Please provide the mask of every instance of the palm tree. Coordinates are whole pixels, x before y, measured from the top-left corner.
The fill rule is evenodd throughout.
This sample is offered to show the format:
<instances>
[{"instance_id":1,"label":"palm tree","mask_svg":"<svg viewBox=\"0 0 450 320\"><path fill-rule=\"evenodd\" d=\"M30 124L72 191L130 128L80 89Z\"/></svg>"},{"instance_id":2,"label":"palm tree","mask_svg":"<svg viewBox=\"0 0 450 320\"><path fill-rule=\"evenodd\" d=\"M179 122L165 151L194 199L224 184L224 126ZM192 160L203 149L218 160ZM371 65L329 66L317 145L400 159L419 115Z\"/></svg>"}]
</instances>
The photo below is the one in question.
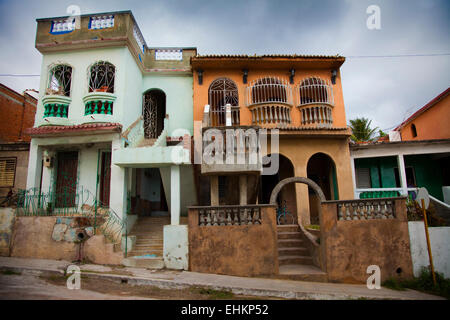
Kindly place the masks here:
<instances>
[{"instance_id":1,"label":"palm tree","mask_svg":"<svg viewBox=\"0 0 450 320\"><path fill-rule=\"evenodd\" d=\"M364 141L368 141L372 140L373 135L378 129L378 127L372 129L370 128L372 119L370 120L366 118L355 118L357 119L350 120L350 127L352 131L353 135L352 133L351 139L356 142Z\"/></svg>"}]
</instances>

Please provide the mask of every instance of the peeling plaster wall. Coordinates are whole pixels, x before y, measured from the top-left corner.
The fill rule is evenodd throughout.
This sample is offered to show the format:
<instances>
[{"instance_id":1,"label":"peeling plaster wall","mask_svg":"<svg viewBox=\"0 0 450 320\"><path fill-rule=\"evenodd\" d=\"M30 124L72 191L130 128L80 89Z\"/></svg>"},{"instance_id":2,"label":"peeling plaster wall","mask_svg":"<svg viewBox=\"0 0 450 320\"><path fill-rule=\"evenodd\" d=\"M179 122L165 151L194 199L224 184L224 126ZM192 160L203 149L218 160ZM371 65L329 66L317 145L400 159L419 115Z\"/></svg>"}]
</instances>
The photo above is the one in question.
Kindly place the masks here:
<instances>
[{"instance_id":1,"label":"peeling plaster wall","mask_svg":"<svg viewBox=\"0 0 450 320\"><path fill-rule=\"evenodd\" d=\"M188 225L165 225L164 228L164 233L163 254L165 266L170 269L175 269L188 270L189 253L188 252Z\"/></svg>"},{"instance_id":2,"label":"peeling plaster wall","mask_svg":"<svg viewBox=\"0 0 450 320\"><path fill-rule=\"evenodd\" d=\"M74 226L72 218L53 217L17 217L14 226L11 247L11 257L37 258L73 261L78 258L79 245L73 241L75 234L69 230ZM122 251L115 252L114 248L114 244L108 242L103 235L94 235L84 242L83 247L83 257L94 263L103 264L120 264L123 258Z\"/></svg>"},{"instance_id":3,"label":"peeling plaster wall","mask_svg":"<svg viewBox=\"0 0 450 320\"><path fill-rule=\"evenodd\" d=\"M433 263L435 271L442 273L446 278L450 278L450 227L429 227L429 232ZM423 221L408 221L410 243L411 241L411 251L414 275L419 277L422 267L429 267L429 259L425 233L425 230Z\"/></svg>"},{"instance_id":4,"label":"peeling plaster wall","mask_svg":"<svg viewBox=\"0 0 450 320\"><path fill-rule=\"evenodd\" d=\"M10 250L11 239L13 228L15 215L14 214L14 209L10 208L0 208L0 256L9 256Z\"/></svg>"}]
</instances>

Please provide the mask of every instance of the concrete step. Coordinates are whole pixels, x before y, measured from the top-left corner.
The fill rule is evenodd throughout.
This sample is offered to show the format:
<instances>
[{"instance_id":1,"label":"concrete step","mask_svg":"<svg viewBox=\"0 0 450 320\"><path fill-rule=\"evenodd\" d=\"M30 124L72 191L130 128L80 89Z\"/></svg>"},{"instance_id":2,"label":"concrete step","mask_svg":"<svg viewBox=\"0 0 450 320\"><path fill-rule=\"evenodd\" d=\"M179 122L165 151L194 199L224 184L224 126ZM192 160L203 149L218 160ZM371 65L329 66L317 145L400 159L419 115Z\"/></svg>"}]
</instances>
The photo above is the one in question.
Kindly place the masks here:
<instances>
[{"instance_id":1,"label":"concrete step","mask_svg":"<svg viewBox=\"0 0 450 320\"><path fill-rule=\"evenodd\" d=\"M280 248L278 249L278 253L279 257L282 256L291 256L295 255L304 256L308 256L309 254L309 252L307 248L305 247L283 247L285 248Z\"/></svg>"},{"instance_id":2,"label":"concrete step","mask_svg":"<svg viewBox=\"0 0 450 320\"><path fill-rule=\"evenodd\" d=\"M150 258L144 258L128 257L122 260L122 265L129 267L137 267L151 269L160 269L164 268L164 262L162 257Z\"/></svg>"},{"instance_id":3,"label":"concrete step","mask_svg":"<svg viewBox=\"0 0 450 320\"><path fill-rule=\"evenodd\" d=\"M328 277L326 272L324 272L317 267L313 265L292 265L286 264L288 265L281 265L279 268L279 274L275 276L275 278L301 281L324 282L328 282Z\"/></svg>"},{"instance_id":4,"label":"concrete step","mask_svg":"<svg viewBox=\"0 0 450 320\"><path fill-rule=\"evenodd\" d=\"M292 255L290 256L279 256L279 265L296 265L294 264L303 265L311 265L313 264L312 257L308 256Z\"/></svg>"},{"instance_id":5,"label":"concrete step","mask_svg":"<svg viewBox=\"0 0 450 320\"><path fill-rule=\"evenodd\" d=\"M298 232L299 230L299 226L297 225L277 225L277 231L280 232Z\"/></svg>"},{"instance_id":6,"label":"concrete step","mask_svg":"<svg viewBox=\"0 0 450 320\"><path fill-rule=\"evenodd\" d=\"M303 247L304 242L300 239L279 239L278 242L278 248L295 247Z\"/></svg>"},{"instance_id":7,"label":"concrete step","mask_svg":"<svg viewBox=\"0 0 450 320\"><path fill-rule=\"evenodd\" d=\"M278 239L301 239L301 233L299 232L278 232Z\"/></svg>"},{"instance_id":8,"label":"concrete step","mask_svg":"<svg viewBox=\"0 0 450 320\"><path fill-rule=\"evenodd\" d=\"M135 257L149 255L154 255L157 257L163 257L163 252L161 251L149 251L151 250L139 251L133 250L126 255L129 257Z\"/></svg>"}]
</instances>

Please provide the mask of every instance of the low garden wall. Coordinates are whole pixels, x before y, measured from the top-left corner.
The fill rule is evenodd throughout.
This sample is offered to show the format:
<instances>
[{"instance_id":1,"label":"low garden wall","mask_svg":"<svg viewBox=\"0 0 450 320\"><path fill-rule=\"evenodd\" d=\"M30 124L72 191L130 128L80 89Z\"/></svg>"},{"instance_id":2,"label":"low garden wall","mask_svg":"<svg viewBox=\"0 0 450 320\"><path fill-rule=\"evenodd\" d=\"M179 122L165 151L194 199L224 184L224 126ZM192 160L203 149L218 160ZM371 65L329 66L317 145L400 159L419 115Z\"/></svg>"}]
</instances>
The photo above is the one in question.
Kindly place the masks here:
<instances>
[{"instance_id":1,"label":"low garden wall","mask_svg":"<svg viewBox=\"0 0 450 320\"><path fill-rule=\"evenodd\" d=\"M327 272L329 281L335 282L360 283L365 283L370 275L366 272L369 265L376 265L380 267L382 281L391 278L411 278L413 274L407 216L406 211L405 198L393 198L389 199L376 199L332 201L322 202L322 211L320 215L321 236L320 240L321 268Z\"/></svg>"},{"instance_id":2,"label":"low garden wall","mask_svg":"<svg viewBox=\"0 0 450 320\"><path fill-rule=\"evenodd\" d=\"M267 205L255 205L249 206L190 207L188 219L189 223L189 270L197 272L244 276L257 276L278 274L277 232L275 207Z\"/></svg>"},{"instance_id":3,"label":"low garden wall","mask_svg":"<svg viewBox=\"0 0 450 320\"><path fill-rule=\"evenodd\" d=\"M429 230L430 241L434 267L435 271L442 273L446 278L450 278L450 227L430 227ZM411 251L414 275L419 277L422 267L429 267L429 259L424 226L424 221L408 221L410 242L411 244Z\"/></svg>"},{"instance_id":4,"label":"low garden wall","mask_svg":"<svg viewBox=\"0 0 450 320\"><path fill-rule=\"evenodd\" d=\"M14 219L15 217L13 208L0 208L0 256L10 256L10 249L12 232L14 224Z\"/></svg>"},{"instance_id":5,"label":"low garden wall","mask_svg":"<svg viewBox=\"0 0 450 320\"><path fill-rule=\"evenodd\" d=\"M84 233L85 240L82 245L81 258L93 263L104 264L120 264L124 256L120 250L115 253L114 244L107 241L103 235L93 235L93 227L89 225L87 218L78 217L36 216L20 216L15 218L11 244L11 256L16 257L50 259L73 261L80 259L80 247L78 236L80 232Z\"/></svg>"}]
</instances>

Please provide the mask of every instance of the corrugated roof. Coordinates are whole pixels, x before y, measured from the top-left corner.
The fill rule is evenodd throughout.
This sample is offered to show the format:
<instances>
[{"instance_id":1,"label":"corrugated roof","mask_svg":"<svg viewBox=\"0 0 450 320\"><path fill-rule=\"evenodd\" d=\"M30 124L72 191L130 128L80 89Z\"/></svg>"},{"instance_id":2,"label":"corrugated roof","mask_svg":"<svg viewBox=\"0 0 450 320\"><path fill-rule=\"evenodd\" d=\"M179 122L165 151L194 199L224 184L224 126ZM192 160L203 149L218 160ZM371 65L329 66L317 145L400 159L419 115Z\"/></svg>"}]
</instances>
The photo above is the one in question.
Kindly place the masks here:
<instances>
[{"instance_id":1,"label":"corrugated roof","mask_svg":"<svg viewBox=\"0 0 450 320\"><path fill-rule=\"evenodd\" d=\"M450 92L450 87L449 87L429 102L428 103L413 114L407 119L394 129L394 131L397 131L401 129L410 122L429 109L442 99L446 97Z\"/></svg>"},{"instance_id":2,"label":"corrugated roof","mask_svg":"<svg viewBox=\"0 0 450 320\"><path fill-rule=\"evenodd\" d=\"M345 57L338 55L318 55L296 54L269 54L261 55L231 54L210 54L208 55L197 55L192 59L202 59L221 58L252 59L275 58L287 58L291 59L302 58L329 59L345 59Z\"/></svg>"}]
</instances>

